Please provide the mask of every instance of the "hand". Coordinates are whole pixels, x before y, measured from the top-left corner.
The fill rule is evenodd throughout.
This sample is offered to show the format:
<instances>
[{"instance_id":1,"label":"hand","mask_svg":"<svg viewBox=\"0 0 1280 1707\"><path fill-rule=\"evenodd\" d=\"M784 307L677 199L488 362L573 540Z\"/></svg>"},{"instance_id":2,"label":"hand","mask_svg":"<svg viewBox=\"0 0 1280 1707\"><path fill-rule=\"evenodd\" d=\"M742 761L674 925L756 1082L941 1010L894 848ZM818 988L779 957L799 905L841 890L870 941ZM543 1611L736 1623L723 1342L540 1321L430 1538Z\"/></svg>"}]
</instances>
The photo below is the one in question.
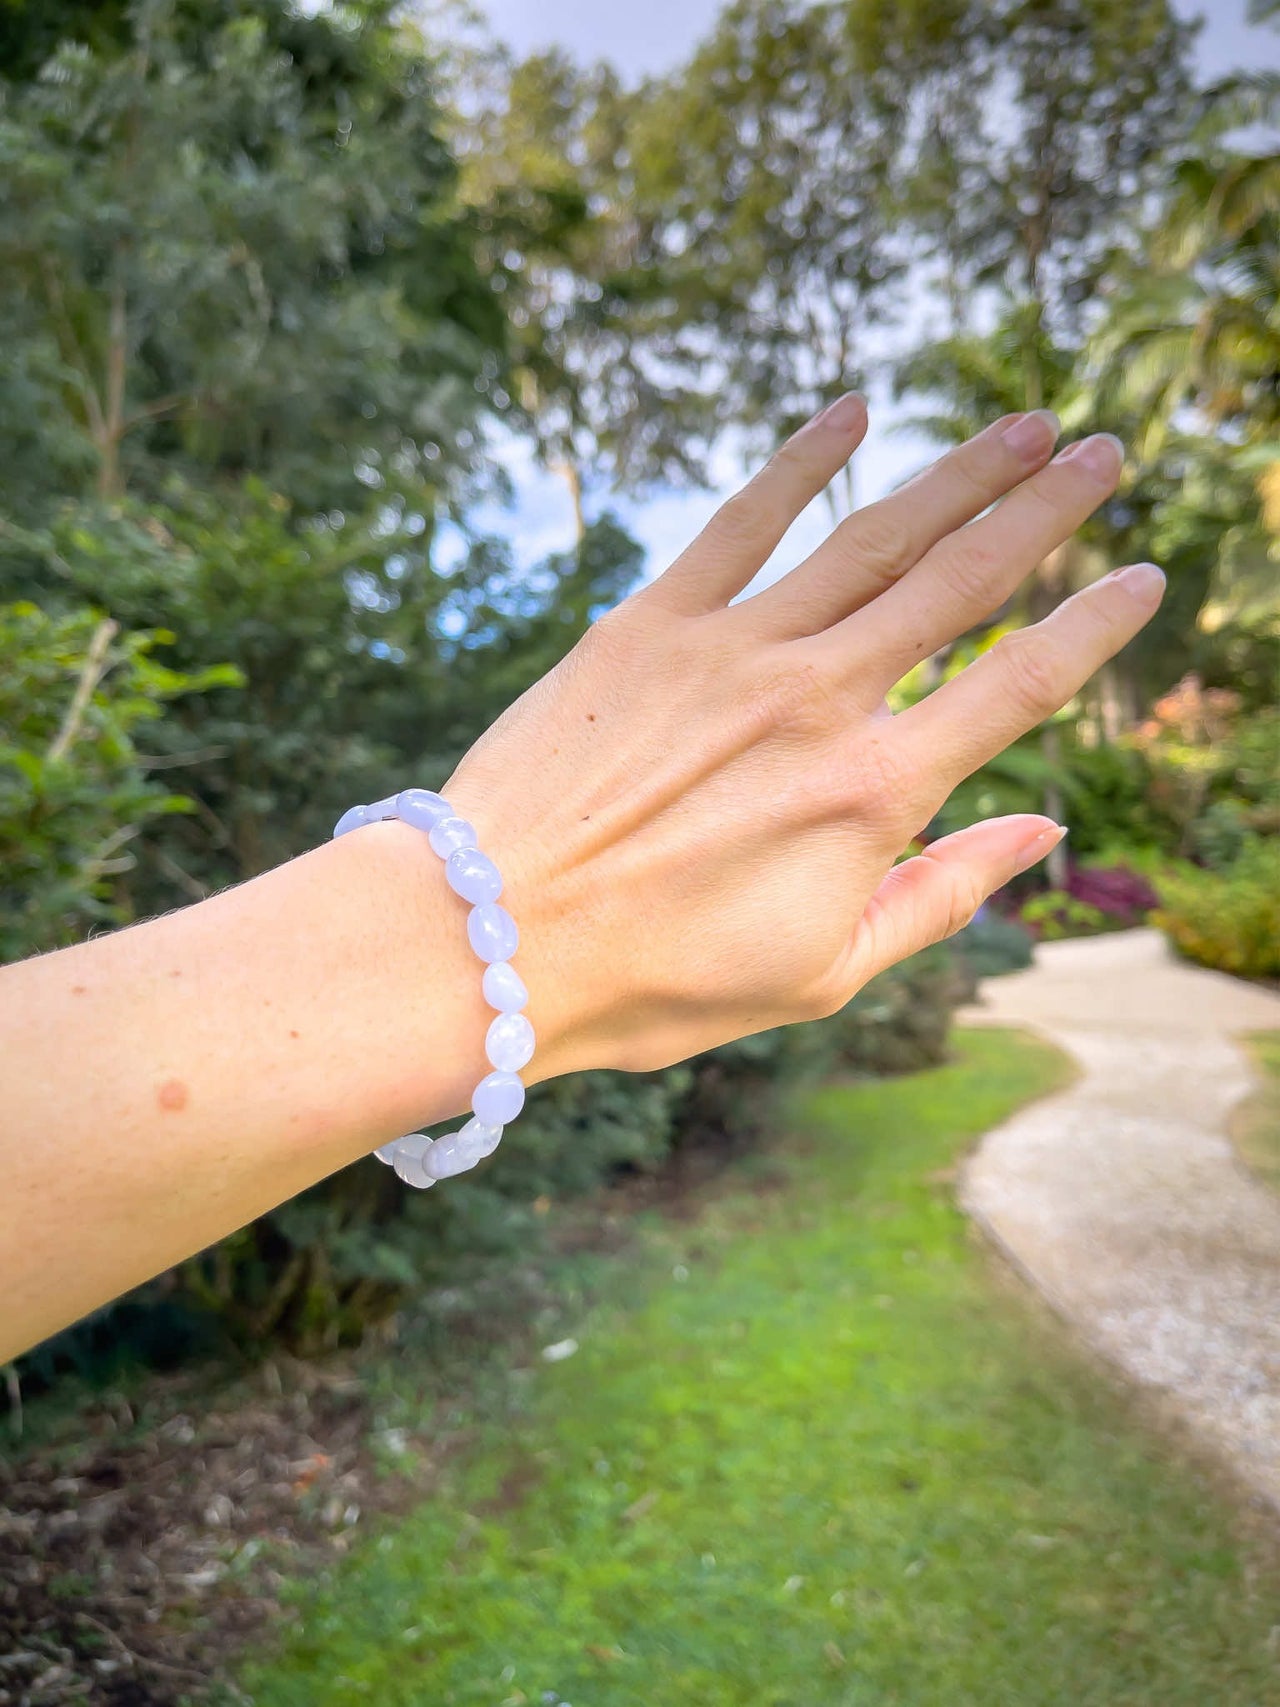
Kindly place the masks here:
<instances>
[{"instance_id":1,"label":"hand","mask_svg":"<svg viewBox=\"0 0 1280 1707\"><path fill-rule=\"evenodd\" d=\"M503 870L523 938L519 956L540 1041L535 1077L583 1067L657 1068L742 1034L838 1010L877 972L962 927L991 892L1048 851L1061 834L1050 819L1028 815L989 820L933 844L919 857L893 864L961 780L1062 705L1150 618L1162 598L1163 576L1149 564L1121 570L1068 599L1042 623L1009 636L910 711L890 716L884 695L913 666L991 612L1114 491L1123 458L1117 441L1103 435L1070 446L1050 462L1057 424L1044 413L1002 419L897 492L848 518L806 561L761 594L733 605L803 507L824 488L865 434L865 407L851 395L794 435L663 575L599 621L565 660L506 713L468 754L444 792L476 823Z\"/></svg>"}]
</instances>

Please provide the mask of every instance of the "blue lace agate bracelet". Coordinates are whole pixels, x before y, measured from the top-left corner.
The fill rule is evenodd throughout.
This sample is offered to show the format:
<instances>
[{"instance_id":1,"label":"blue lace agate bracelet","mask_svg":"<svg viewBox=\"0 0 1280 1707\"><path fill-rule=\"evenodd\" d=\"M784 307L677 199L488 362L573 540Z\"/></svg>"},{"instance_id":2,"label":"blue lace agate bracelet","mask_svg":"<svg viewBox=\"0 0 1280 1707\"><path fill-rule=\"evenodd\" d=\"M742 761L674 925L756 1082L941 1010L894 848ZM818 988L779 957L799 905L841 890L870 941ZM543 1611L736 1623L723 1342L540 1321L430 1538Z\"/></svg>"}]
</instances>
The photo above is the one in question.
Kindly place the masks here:
<instances>
[{"instance_id":1,"label":"blue lace agate bracelet","mask_svg":"<svg viewBox=\"0 0 1280 1707\"><path fill-rule=\"evenodd\" d=\"M509 961L518 944L518 927L508 911L496 903L504 885L495 863L479 850L474 826L457 815L441 795L414 787L375 803L353 807L343 814L332 831L335 838L372 823L395 818L425 833L434 852L444 861L446 881L457 894L472 904L466 926L471 947L485 966L482 989L486 1003L498 1011L486 1034L486 1054L493 1070L475 1087L472 1118L458 1130L433 1141L424 1133L411 1133L374 1151L408 1185L422 1190L471 1168L497 1148L505 1126L520 1113L526 1094L518 1072L531 1060L536 1042L532 1025L523 1012L529 992Z\"/></svg>"}]
</instances>

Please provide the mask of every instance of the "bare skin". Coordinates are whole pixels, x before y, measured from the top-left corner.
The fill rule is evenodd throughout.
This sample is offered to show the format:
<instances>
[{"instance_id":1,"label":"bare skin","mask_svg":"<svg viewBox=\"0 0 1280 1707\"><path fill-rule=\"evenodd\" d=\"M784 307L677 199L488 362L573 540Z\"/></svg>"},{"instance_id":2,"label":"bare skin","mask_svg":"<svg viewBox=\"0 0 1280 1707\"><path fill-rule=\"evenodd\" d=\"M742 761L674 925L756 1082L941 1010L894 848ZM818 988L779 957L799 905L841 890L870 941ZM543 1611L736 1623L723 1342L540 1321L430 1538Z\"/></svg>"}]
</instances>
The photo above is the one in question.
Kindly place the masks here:
<instances>
[{"instance_id":1,"label":"bare skin","mask_svg":"<svg viewBox=\"0 0 1280 1707\"><path fill-rule=\"evenodd\" d=\"M861 399L846 399L795 435L664 574L594 626L572 653L495 723L442 789L503 869L538 1046L529 1081L587 1068L651 1069L752 1031L834 1012L877 972L962 926L991 892L1051 849L1060 830L1034 814L986 821L893 864L961 779L1066 702L1155 612L1164 580L1150 565L1112 574L992 651L917 707L891 718L883 696L914 664L998 606L1116 487L1122 459L1114 440L1089 439L1051 460L1055 428L1044 416L1005 418L902 489L845 521L813 555L763 594L732 605L796 516L853 453L867 426ZM0 975L0 1058L6 1063L0 1213L0 1358L11 1355L398 1134L463 1111L483 1071L484 1006L458 900L419 833L392 822L360 830L229 892L158 920L8 968Z\"/></svg>"}]
</instances>

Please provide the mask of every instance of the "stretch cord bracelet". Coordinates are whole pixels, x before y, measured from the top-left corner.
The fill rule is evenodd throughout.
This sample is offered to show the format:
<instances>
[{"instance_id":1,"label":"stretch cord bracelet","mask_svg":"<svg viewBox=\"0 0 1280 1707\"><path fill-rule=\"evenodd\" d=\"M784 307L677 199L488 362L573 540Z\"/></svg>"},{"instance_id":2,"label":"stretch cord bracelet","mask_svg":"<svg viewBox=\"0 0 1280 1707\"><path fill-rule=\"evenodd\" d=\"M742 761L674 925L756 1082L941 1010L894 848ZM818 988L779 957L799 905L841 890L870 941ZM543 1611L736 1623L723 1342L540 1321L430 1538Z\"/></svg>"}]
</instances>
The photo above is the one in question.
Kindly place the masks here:
<instances>
[{"instance_id":1,"label":"stretch cord bracelet","mask_svg":"<svg viewBox=\"0 0 1280 1707\"><path fill-rule=\"evenodd\" d=\"M535 1032L522 1010L528 1003L528 991L509 961L518 944L518 927L508 911L496 903L504 885L495 863L479 850L474 825L456 815L443 796L413 787L375 803L352 807L336 822L334 838L369 824L395 818L425 833L434 852L442 858L449 887L472 905L466 925L471 948L485 965L482 988L486 1003L498 1012L486 1033L486 1055L493 1069L474 1089L472 1118L458 1130L433 1141L423 1132L410 1133L374 1151L410 1187L421 1189L468 1170L497 1149L505 1126L519 1114L526 1095L519 1073L534 1055Z\"/></svg>"}]
</instances>

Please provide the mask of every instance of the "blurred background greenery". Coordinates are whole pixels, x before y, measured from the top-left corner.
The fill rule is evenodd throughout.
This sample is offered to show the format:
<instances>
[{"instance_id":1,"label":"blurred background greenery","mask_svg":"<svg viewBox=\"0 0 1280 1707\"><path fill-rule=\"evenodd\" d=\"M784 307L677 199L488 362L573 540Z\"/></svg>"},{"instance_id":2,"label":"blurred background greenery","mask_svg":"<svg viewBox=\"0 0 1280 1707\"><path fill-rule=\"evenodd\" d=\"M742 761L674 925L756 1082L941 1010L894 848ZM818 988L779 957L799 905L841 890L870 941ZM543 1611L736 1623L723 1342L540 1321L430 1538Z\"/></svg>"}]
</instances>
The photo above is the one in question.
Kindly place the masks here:
<instances>
[{"instance_id":1,"label":"blurred background greenery","mask_svg":"<svg viewBox=\"0 0 1280 1707\"><path fill-rule=\"evenodd\" d=\"M903 1071L944 1058L949 1014L979 973L1026 963L1032 940L1157 921L1194 960L1253 978L1280 978L1280 54L1212 79L1200 70L1194 29L1164 0L735 1L677 66L643 78L557 50L517 58L464 6L221 0L0 0L0 953L13 960L202 897L319 843L348 801L443 778L473 738L625 591L656 571L634 520L650 502L719 485L852 384L890 401L919 441L945 447L1004 411L1051 405L1072 435L1105 428L1129 447L1121 491L1006 609L916 670L899 703L931 690L999 636L1120 561L1157 560L1171 583L1161 614L1059 717L964 784L929 834L996 812L1048 809L1071 824L1070 852L1012 887L960 940L885 977L829 1023L762 1036L645 1079L606 1074L540 1088L493 1168L417 1198L370 1163L350 1169L35 1351L8 1370L9 1411L202 1357L312 1356L391 1336L406 1297L485 1296L548 1238L547 1205L767 1136L798 1081ZM560 548L531 559L522 537L518 469L561 481L566 523ZM850 474L815 507L827 526L869 496Z\"/></svg>"}]
</instances>

